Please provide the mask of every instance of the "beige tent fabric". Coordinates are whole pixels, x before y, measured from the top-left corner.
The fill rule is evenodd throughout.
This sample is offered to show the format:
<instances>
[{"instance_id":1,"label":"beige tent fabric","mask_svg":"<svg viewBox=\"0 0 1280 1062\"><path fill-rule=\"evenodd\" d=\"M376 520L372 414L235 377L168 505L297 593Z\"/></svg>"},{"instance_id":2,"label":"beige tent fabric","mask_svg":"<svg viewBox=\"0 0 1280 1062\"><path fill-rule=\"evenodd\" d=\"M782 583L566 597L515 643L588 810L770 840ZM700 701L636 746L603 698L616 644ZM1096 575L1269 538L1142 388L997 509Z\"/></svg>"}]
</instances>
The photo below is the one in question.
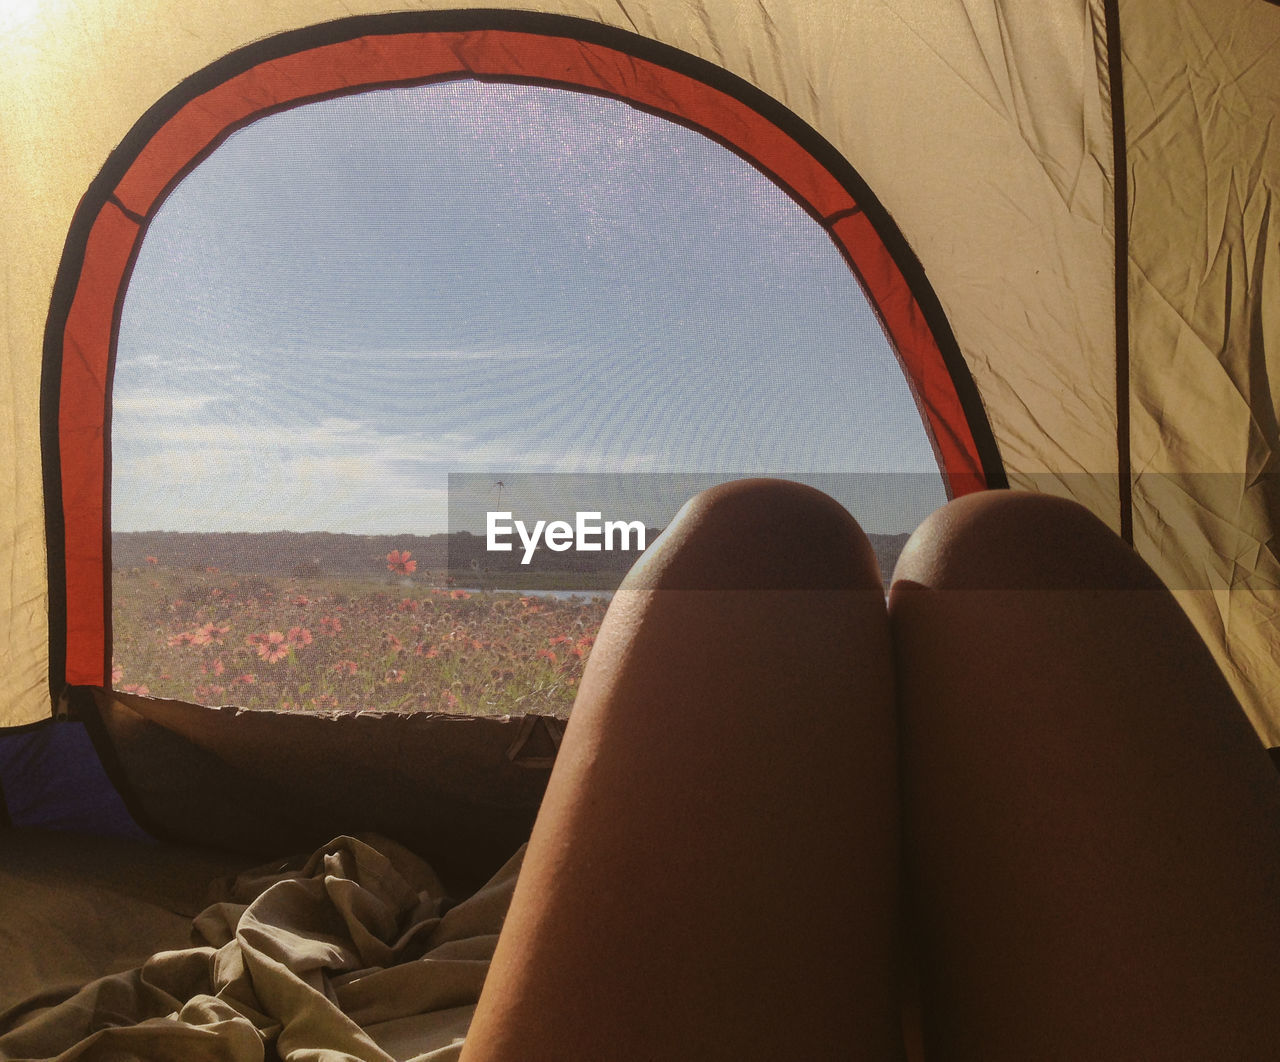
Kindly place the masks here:
<instances>
[{"instance_id":1,"label":"beige tent fabric","mask_svg":"<svg viewBox=\"0 0 1280 1062\"><path fill-rule=\"evenodd\" d=\"M1280 432L1276 413L1280 388L1280 140L1273 131L1280 104L1280 9L1255 0L1191 0L1167 7L1122 3L1132 199L1130 299L1133 465L1135 476L1135 544L1179 596L1204 636L1210 641L1268 745L1280 745L1280 569L1275 550L1275 521L1280 515Z\"/></svg>"},{"instance_id":2,"label":"beige tent fabric","mask_svg":"<svg viewBox=\"0 0 1280 1062\"><path fill-rule=\"evenodd\" d=\"M834 117L818 124L869 181L921 259L977 383L1012 482L1075 496L1116 527L1118 510L1113 482L1090 474L1115 468L1110 132L1105 87L1100 81L1101 5L1055 4L1052 10L1009 3L916 3L861 5L843 24L841 40L857 50L839 64L841 77L823 103Z\"/></svg>"},{"instance_id":3,"label":"beige tent fabric","mask_svg":"<svg viewBox=\"0 0 1280 1062\"><path fill-rule=\"evenodd\" d=\"M293 1062L336 1062L340 1060L438 1062L456 1058L483 982L519 868L522 850L477 894L450 910L438 878L422 860L385 838L340 837L316 852L300 866L270 865L240 874L220 899L195 917L190 948L158 953L134 970L96 980L58 1004L30 1012L0 1032L0 1058L89 1062L122 1058L181 1059L185 1062L260 1062L265 1054Z\"/></svg>"}]
</instances>

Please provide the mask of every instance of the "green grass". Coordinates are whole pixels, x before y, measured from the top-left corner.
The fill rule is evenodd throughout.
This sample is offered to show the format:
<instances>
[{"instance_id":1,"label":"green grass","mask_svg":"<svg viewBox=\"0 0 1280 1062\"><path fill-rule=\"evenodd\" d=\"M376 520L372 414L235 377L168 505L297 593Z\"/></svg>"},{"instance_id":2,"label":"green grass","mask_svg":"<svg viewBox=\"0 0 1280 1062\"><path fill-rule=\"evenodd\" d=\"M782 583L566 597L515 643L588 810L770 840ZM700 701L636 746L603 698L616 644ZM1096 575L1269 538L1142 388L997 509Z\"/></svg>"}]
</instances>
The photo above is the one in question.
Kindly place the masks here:
<instances>
[{"instance_id":1,"label":"green grass","mask_svg":"<svg viewBox=\"0 0 1280 1062\"><path fill-rule=\"evenodd\" d=\"M289 577L175 570L150 565L113 575L113 685L118 689L203 703L304 711L351 710L441 711L490 716L535 713L566 717L606 607L604 600L585 596L564 600L493 590L474 592L429 586L389 576L383 581ZM532 590L540 586L524 577L519 584Z\"/></svg>"}]
</instances>

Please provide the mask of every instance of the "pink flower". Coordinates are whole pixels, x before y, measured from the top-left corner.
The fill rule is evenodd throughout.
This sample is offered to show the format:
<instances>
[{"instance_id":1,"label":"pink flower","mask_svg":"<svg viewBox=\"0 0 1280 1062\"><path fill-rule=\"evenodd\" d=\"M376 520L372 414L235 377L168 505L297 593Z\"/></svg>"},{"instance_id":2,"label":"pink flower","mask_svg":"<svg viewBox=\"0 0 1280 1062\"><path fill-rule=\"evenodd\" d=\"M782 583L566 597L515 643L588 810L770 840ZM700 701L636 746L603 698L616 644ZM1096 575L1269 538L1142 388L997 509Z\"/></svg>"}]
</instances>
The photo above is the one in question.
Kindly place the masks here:
<instances>
[{"instance_id":1,"label":"pink flower","mask_svg":"<svg viewBox=\"0 0 1280 1062\"><path fill-rule=\"evenodd\" d=\"M124 672L121 666L113 661L111 680L113 686L117 684L122 680Z\"/></svg>"},{"instance_id":2,"label":"pink flower","mask_svg":"<svg viewBox=\"0 0 1280 1062\"><path fill-rule=\"evenodd\" d=\"M417 562L411 559L411 551L392 550L386 557L388 571L406 575L416 571Z\"/></svg>"},{"instance_id":3,"label":"pink flower","mask_svg":"<svg viewBox=\"0 0 1280 1062\"><path fill-rule=\"evenodd\" d=\"M309 606L311 603L310 599L304 595L300 595L294 598L293 605L304 608Z\"/></svg>"},{"instance_id":4,"label":"pink flower","mask_svg":"<svg viewBox=\"0 0 1280 1062\"><path fill-rule=\"evenodd\" d=\"M268 663L275 663L288 655L290 648L286 642L285 635L278 631L271 631L264 636L256 636L259 640L257 644L257 651L259 656Z\"/></svg>"},{"instance_id":5,"label":"pink flower","mask_svg":"<svg viewBox=\"0 0 1280 1062\"><path fill-rule=\"evenodd\" d=\"M459 703L458 699L451 691L446 689L441 691L440 702L445 709L452 709L457 707Z\"/></svg>"},{"instance_id":6,"label":"pink flower","mask_svg":"<svg viewBox=\"0 0 1280 1062\"><path fill-rule=\"evenodd\" d=\"M399 611L411 613L416 612L418 606L417 602L409 598L405 598L399 603L397 607Z\"/></svg>"},{"instance_id":7,"label":"pink flower","mask_svg":"<svg viewBox=\"0 0 1280 1062\"><path fill-rule=\"evenodd\" d=\"M306 628L296 627L291 627L288 632L287 638L290 644L299 647L311 644L313 640L312 634L310 630Z\"/></svg>"},{"instance_id":8,"label":"pink flower","mask_svg":"<svg viewBox=\"0 0 1280 1062\"><path fill-rule=\"evenodd\" d=\"M352 660L343 660L333 665L332 670L340 674L353 675L357 672L358 666L356 662Z\"/></svg>"},{"instance_id":9,"label":"pink flower","mask_svg":"<svg viewBox=\"0 0 1280 1062\"><path fill-rule=\"evenodd\" d=\"M230 630L230 625L219 625L209 622L189 633L191 644L199 645L222 644L222 636Z\"/></svg>"},{"instance_id":10,"label":"pink flower","mask_svg":"<svg viewBox=\"0 0 1280 1062\"><path fill-rule=\"evenodd\" d=\"M257 679L255 674L246 673L239 676L233 680L233 684L251 685L256 683Z\"/></svg>"},{"instance_id":11,"label":"pink flower","mask_svg":"<svg viewBox=\"0 0 1280 1062\"><path fill-rule=\"evenodd\" d=\"M333 616L323 616L320 621L320 627L323 633L335 634L341 632L343 628L342 623L340 618Z\"/></svg>"},{"instance_id":12,"label":"pink flower","mask_svg":"<svg viewBox=\"0 0 1280 1062\"><path fill-rule=\"evenodd\" d=\"M470 598L471 594L464 590L456 589L451 591L449 596L453 599L458 600L465 600Z\"/></svg>"},{"instance_id":13,"label":"pink flower","mask_svg":"<svg viewBox=\"0 0 1280 1062\"><path fill-rule=\"evenodd\" d=\"M146 563L153 566L158 564L158 558L155 556L149 555L145 557Z\"/></svg>"},{"instance_id":14,"label":"pink flower","mask_svg":"<svg viewBox=\"0 0 1280 1062\"><path fill-rule=\"evenodd\" d=\"M189 631L184 631L167 638L167 644L171 647L176 647L193 644L194 640L193 633Z\"/></svg>"}]
</instances>

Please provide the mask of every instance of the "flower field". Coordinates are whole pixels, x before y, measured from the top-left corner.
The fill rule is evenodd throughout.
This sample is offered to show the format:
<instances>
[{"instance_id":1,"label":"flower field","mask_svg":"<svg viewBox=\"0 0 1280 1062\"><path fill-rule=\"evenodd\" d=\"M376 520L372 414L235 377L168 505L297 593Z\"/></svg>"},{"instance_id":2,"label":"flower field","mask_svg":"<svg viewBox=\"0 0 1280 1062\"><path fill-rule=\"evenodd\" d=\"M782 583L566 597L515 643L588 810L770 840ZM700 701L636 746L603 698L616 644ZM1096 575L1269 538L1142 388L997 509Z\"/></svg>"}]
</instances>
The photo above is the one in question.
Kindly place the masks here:
<instances>
[{"instance_id":1,"label":"flower field","mask_svg":"<svg viewBox=\"0 0 1280 1062\"><path fill-rule=\"evenodd\" d=\"M121 691L205 703L302 711L367 710L429 711L489 715L536 713L566 717L607 604L602 598L529 596L511 592L474 592L419 583L409 553L388 554L385 581L285 577L167 569L158 558L148 557L146 567L113 574L113 687Z\"/></svg>"}]
</instances>

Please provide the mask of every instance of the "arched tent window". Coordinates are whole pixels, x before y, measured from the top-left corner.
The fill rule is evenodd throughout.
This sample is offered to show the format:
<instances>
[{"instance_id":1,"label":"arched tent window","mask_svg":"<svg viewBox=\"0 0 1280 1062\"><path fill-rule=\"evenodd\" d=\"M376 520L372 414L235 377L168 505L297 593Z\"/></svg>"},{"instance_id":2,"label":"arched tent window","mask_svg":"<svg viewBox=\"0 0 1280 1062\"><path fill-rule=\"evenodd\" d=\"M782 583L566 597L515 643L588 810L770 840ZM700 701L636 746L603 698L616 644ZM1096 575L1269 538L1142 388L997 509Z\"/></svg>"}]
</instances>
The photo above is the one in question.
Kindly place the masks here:
<instances>
[{"instance_id":1,"label":"arched tent window","mask_svg":"<svg viewBox=\"0 0 1280 1062\"><path fill-rule=\"evenodd\" d=\"M111 380L125 286L146 229L176 184L235 131L277 110L372 88L471 79L539 85L610 96L697 130L750 160L822 226L861 281L911 382L950 492L960 493L999 481L999 463L975 393L921 272L887 217L853 172L793 116L717 69L629 35L567 19L508 15L474 15L350 20L279 38L234 55L180 88L141 123L87 197L73 233L49 332L49 357L57 365L57 390L47 389L46 425L58 427L51 454L50 557L55 646L65 645L65 682L75 685L105 685L110 677L109 557L109 450Z\"/></svg>"}]
</instances>

